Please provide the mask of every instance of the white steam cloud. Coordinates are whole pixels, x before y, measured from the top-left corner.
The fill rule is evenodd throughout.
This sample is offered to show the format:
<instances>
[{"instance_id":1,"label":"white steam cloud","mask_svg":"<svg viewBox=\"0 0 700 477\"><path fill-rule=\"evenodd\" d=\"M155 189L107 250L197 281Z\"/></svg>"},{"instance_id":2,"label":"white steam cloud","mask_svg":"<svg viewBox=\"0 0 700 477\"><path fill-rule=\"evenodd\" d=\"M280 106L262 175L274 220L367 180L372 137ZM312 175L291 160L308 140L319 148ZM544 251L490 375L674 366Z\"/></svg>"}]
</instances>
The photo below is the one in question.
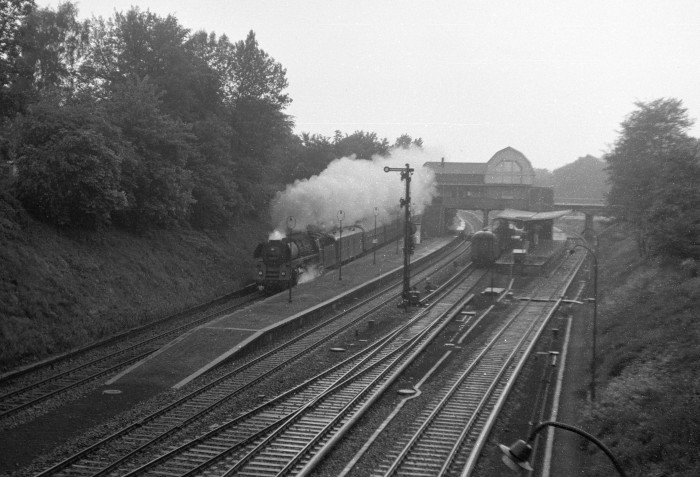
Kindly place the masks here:
<instances>
[{"instance_id":1,"label":"white steam cloud","mask_svg":"<svg viewBox=\"0 0 700 477\"><path fill-rule=\"evenodd\" d=\"M279 192L272 203L271 217L277 230L286 230L289 217L294 217L295 230L305 230L310 224L326 231L338 225L338 210L344 211L343 225L361 224L372 227L374 223L374 206L378 209L377 224L389 223L396 218L399 200L405 196L405 181L401 180L400 172L384 172L384 167L405 168L406 163L415 170L411 178L410 190L413 214L420 214L431 201L435 192L434 173L422 165L426 162L440 160L419 149L401 149L392 151L390 158L376 156L371 160L358 160L354 156L336 159L319 175L288 185L285 191Z\"/></svg>"},{"instance_id":2,"label":"white steam cloud","mask_svg":"<svg viewBox=\"0 0 700 477\"><path fill-rule=\"evenodd\" d=\"M307 269L305 270L299 275L297 283L302 284L311 281L320 276L322 272L318 265L312 265Z\"/></svg>"}]
</instances>

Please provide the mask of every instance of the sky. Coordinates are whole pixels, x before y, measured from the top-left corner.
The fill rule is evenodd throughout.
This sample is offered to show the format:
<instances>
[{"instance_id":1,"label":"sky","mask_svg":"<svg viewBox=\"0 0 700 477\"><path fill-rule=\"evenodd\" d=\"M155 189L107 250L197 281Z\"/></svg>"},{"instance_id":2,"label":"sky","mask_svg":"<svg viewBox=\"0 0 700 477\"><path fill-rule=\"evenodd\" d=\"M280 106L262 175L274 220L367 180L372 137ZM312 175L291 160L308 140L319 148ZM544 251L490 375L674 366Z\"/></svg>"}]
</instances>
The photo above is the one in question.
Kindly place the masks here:
<instances>
[{"instance_id":1,"label":"sky","mask_svg":"<svg viewBox=\"0 0 700 477\"><path fill-rule=\"evenodd\" d=\"M285 111L294 118L296 131L332 136L336 130L349 134L359 130L373 133L392 142L403 133L422 140L429 155L455 162L486 162L500 149L510 146L524 153L535 168L556 169L586 155L600 157L613 146L624 118L636 109L635 102L667 98L681 99L691 119L700 120L700 3L696 0L569 0L565 1L385 0L80 0L75 2L83 19L93 16L111 17L115 11L124 12L134 6L164 16L172 13L185 28L227 35L232 42L244 40L250 30L254 31L260 47L286 69L292 103ZM37 0L38 6L55 8L59 1ZM694 125L689 134L700 138L700 124Z\"/></svg>"}]
</instances>

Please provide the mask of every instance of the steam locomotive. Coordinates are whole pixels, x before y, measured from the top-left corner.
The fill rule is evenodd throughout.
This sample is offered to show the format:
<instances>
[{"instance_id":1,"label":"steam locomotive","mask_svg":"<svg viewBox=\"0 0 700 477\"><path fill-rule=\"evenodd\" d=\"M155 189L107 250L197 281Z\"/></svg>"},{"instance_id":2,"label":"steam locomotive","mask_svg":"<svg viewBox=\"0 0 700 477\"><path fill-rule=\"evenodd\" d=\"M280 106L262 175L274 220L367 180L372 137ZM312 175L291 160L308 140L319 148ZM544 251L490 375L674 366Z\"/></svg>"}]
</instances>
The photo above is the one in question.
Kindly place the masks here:
<instances>
[{"instance_id":1,"label":"steam locomotive","mask_svg":"<svg viewBox=\"0 0 700 477\"><path fill-rule=\"evenodd\" d=\"M278 240L269 240L258 244L254 252L256 262L255 279L259 289L268 293L274 293L297 284L301 275L315 269L318 274L329 268L351 261L361 255L396 239L402 232L397 222L387 225L383 225L376 230L376 241L373 229L366 231L362 226L356 225L342 228L331 233L321 232L294 232Z\"/></svg>"}]
</instances>

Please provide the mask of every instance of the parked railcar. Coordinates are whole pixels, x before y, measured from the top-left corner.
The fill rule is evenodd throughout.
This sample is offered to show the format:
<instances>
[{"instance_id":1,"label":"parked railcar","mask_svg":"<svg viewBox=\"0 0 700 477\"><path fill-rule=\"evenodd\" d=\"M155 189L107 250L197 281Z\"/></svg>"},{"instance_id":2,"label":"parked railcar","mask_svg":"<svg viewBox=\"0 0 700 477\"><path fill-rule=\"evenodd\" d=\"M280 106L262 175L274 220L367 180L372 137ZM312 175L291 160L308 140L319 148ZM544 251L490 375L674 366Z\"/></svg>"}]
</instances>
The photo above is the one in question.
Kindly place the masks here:
<instances>
[{"instance_id":1,"label":"parked railcar","mask_svg":"<svg viewBox=\"0 0 700 477\"><path fill-rule=\"evenodd\" d=\"M501 255L504 251L523 247L522 230L504 220L496 219L490 228L479 231L472 235L471 240L472 245L471 252L472 261L478 266L489 266L495 262Z\"/></svg>"}]
</instances>

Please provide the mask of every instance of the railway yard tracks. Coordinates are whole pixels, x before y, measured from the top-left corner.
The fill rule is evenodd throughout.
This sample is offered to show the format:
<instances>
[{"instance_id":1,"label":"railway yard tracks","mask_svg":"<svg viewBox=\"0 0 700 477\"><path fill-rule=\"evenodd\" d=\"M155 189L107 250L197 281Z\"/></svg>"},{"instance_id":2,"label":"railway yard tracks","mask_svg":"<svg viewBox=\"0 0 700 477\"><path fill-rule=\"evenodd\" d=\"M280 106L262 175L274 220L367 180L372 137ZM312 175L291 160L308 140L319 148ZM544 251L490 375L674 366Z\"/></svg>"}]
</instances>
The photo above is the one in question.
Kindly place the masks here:
<instances>
[{"instance_id":1,"label":"railway yard tracks","mask_svg":"<svg viewBox=\"0 0 700 477\"><path fill-rule=\"evenodd\" d=\"M228 313L260 297L253 285L243 289L209 303L163 319L145 326L137 328L92 345L4 376L0 378L0 421L18 414L23 411L43 405L52 399L69 399L67 395L104 377L112 375L130 365L143 359L177 336L224 313Z\"/></svg>"},{"instance_id":2,"label":"railway yard tracks","mask_svg":"<svg viewBox=\"0 0 700 477\"><path fill-rule=\"evenodd\" d=\"M355 425L415 361L457 321L462 322L460 343L480 325L483 336L471 343L465 360L455 371L440 377L441 381L417 418L390 439L391 445L380 452L381 462L363 463L366 451L374 445L370 439L341 475L362 475L370 467L374 476L403 475L471 475L481 451L510 390L547 323L558 308L581 263L580 257L566 255L557 269L548 277L532 278L522 288L500 296L503 301L485 309L479 316L465 312L488 271L464 265L425 299L424 306L407 315L395 307L401 284L385 288L269 349L232 361L212 376L194 381L177 399L42 471L38 476L118 476L155 475L267 476L313 474L341 440L351 434ZM467 251L466 243L413 274L414 283L452 270L457 257ZM290 366L300 366L323 355L326 360L297 384L278 389L270 383L281 382ZM384 329L379 324L391 315L399 325ZM336 346L354 335L354 348L347 349Z\"/></svg>"},{"instance_id":3,"label":"railway yard tracks","mask_svg":"<svg viewBox=\"0 0 700 477\"><path fill-rule=\"evenodd\" d=\"M407 433L401 436L372 475L379 476L404 475L419 476L470 475L495 419L517 375L552 314L556 311L575 274L579 261L575 258L567 258L551 277L533 280L520 302L511 307L504 319L492 332L484 344L475 348L460 371L445 378L445 385L434 395L434 399Z\"/></svg>"},{"instance_id":4,"label":"railway yard tracks","mask_svg":"<svg viewBox=\"0 0 700 477\"><path fill-rule=\"evenodd\" d=\"M277 347L237 365L214 380L198 387L178 400L103 439L44 471L41 475L105 475L119 468L114 475L123 475L125 462L137 462L145 456L151 455L155 447L202 426L206 416L211 415L213 410L219 409L220 413L238 412L225 407L238 395L271 376L284 373L284 367L361 322L376 318L380 309L388 309L396 313L395 300L400 292L400 284L386 288L367 299L307 330ZM417 281L434 275L436 269L443 269L468 251L468 245L462 244L433 263L424 266L414 274Z\"/></svg>"}]
</instances>

